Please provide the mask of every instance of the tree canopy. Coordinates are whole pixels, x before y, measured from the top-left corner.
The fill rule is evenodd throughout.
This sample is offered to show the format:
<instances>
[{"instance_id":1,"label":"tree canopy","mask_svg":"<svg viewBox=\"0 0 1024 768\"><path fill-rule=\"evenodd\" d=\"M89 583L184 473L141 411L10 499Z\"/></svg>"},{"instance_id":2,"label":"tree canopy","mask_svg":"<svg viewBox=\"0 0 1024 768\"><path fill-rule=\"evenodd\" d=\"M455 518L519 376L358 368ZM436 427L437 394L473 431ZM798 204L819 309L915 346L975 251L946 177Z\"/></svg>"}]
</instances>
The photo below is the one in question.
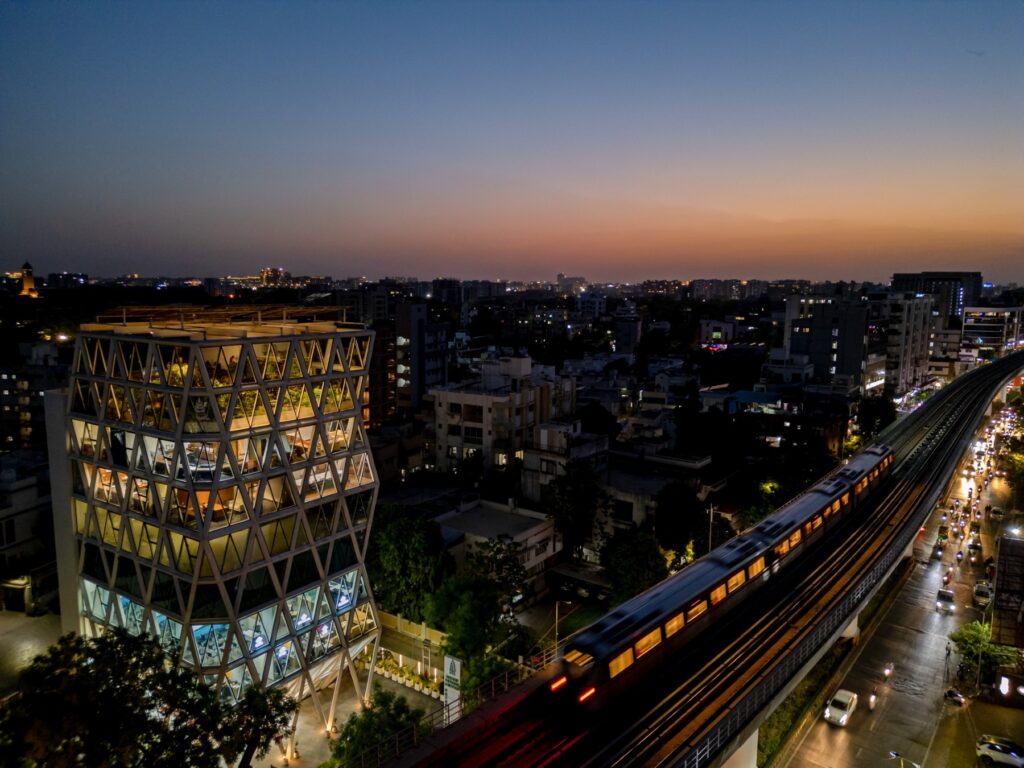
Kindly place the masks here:
<instances>
[{"instance_id":1,"label":"tree canopy","mask_svg":"<svg viewBox=\"0 0 1024 768\"><path fill-rule=\"evenodd\" d=\"M632 528L618 532L608 540L600 555L611 587L611 600L617 604L630 598L662 580L669 574L665 558L653 534L636 528Z\"/></svg>"},{"instance_id":2,"label":"tree canopy","mask_svg":"<svg viewBox=\"0 0 1024 768\"><path fill-rule=\"evenodd\" d=\"M595 517L599 509L607 506L607 495L600 487L597 472L587 461L575 460L567 463L564 475L556 478L546 486L543 502L544 509L554 517L556 525L563 537L564 549L577 559L581 554L583 545L591 536Z\"/></svg>"},{"instance_id":3,"label":"tree canopy","mask_svg":"<svg viewBox=\"0 0 1024 768\"><path fill-rule=\"evenodd\" d=\"M351 715L332 745L333 765L348 766L360 766L359 758L365 753L373 749L386 739L406 729L419 727L424 714L422 710L410 708L403 697L385 690L375 683L370 706L362 712L356 712Z\"/></svg>"},{"instance_id":4,"label":"tree canopy","mask_svg":"<svg viewBox=\"0 0 1024 768\"><path fill-rule=\"evenodd\" d=\"M467 566L470 573L479 581L488 581L492 583L497 594L500 607L504 609L511 606L513 597L524 591L527 573L520 559L520 546L507 534L501 534L495 539L474 545L467 555Z\"/></svg>"},{"instance_id":5,"label":"tree canopy","mask_svg":"<svg viewBox=\"0 0 1024 768\"><path fill-rule=\"evenodd\" d=\"M1019 657L1019 652L1014 648L993 643L991 637L991 625L979 621L975 621L964 625L949 635L950 639L956 647L957 652L968 666L980 666L981 673L987 675L998 666L1015 663Z\"/></svg>"},{"instance_id":6,"label":"tree canopy","mask_svg":"<svg viewBox=\"0 0 1024 768\"><path fill-rule=\"evenodd\" d=\"M244 760L265 752L270 743L287 735L296 703L279 691L248 690L237 710L223 707L211 688L201 683L193 672L169 666L157 641L148 635L136 636L118 628L96 639L67 634L21 673L14 699L0 713L0 747L15 766L88 766L167 768L219 766L222 759L231 763L242 754Z\"/></svg>"},{"instance_id":7,"label":"tree canopy","mask_svg":"<svg viewBox=\"0 0 1024 768\"><path fill-rule=\"evenodd\" d=\"M368 553L367 566L374 588L375 597L385 609L404 615L415 622L423 620L426 597L440 585L446 568L446 554L438 525L433 521L396 507L385 507L379 510Z\"/></svg>"}]
</instances>

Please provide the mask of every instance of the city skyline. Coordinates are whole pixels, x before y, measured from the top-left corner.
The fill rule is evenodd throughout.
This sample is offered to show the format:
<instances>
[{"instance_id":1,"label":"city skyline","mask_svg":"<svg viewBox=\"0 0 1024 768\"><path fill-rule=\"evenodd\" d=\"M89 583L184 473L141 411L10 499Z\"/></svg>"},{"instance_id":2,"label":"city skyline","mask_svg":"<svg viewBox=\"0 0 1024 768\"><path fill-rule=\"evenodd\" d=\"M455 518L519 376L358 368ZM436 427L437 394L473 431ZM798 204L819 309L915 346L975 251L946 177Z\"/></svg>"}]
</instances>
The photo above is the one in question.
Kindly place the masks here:
<instances>
[{"instance_id":1,"label":"city skyline","mask_svg":"<svg viewBox=\"0 0 1024 768\"><path fill-rule=\"evenodd\" d=\"M709 277L887 280L895 271L979 269L993 283L1017 282L1024 249L1024 86L1017 73L1024 71L1024 8L1018 4L730 4L309 4L296 8L273 5L5 5L0 12L0 99L3 109L0 241L10 267L29 259L39 272L243 274L262 264L281 264L295 274L367 275L411 274L548 280L557 270L601 281Z\"/></svg>"}]
</instances>

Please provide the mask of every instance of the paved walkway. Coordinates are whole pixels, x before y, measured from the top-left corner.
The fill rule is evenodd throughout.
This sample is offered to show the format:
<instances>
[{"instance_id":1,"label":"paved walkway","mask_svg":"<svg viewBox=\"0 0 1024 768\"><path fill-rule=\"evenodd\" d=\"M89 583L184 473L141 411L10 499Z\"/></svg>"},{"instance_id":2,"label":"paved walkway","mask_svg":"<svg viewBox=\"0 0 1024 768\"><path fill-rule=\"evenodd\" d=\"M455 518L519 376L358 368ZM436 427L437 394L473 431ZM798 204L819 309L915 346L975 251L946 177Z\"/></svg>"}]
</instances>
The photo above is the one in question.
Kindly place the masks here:
<instances>
[{"instance_id":1,"label":"paved walkway","mask_svg":"<svg viewBox=\"0 0 1024 768\"><path fill-rule=\"evenodd\" d=\"M20 670L28 665L35 656L45 652L49 646L56 642L60 635L60 617L53 614L31 617L22 612L8 611L0 611L0 697L14 690Z\"/></svg>"}]
</instances>

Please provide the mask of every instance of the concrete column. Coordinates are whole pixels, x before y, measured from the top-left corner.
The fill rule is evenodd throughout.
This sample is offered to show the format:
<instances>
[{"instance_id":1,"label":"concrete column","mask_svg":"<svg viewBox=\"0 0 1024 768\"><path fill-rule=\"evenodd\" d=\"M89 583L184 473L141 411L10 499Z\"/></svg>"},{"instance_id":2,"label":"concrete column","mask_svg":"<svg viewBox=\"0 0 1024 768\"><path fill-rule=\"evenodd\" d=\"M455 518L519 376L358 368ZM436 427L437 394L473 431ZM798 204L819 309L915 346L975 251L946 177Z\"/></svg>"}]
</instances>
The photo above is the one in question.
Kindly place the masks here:
<instances>
[{"instance_id":1,"label":"concrete column","mask_svg":"<svg viewBox=\"0 0 1024 768\"><path fill-rule=\"evenodd\" d=\"M859 639L859 633L860 633L858 620L859 615L855 614L844 629L841 636L843 638L853 640L855 644Z\"/></svg>"},{"instance_id":2,"label":"concrete column","mask_svg":"<svg viewBox=\"0 0 1024 768\"><path fill-rule=\"evenodd\" d=\"M737 750L732 753L722 766L722 768L756 768L757 764L757 749L759 732L755 731Z\"/></svg>"}]
</instances>

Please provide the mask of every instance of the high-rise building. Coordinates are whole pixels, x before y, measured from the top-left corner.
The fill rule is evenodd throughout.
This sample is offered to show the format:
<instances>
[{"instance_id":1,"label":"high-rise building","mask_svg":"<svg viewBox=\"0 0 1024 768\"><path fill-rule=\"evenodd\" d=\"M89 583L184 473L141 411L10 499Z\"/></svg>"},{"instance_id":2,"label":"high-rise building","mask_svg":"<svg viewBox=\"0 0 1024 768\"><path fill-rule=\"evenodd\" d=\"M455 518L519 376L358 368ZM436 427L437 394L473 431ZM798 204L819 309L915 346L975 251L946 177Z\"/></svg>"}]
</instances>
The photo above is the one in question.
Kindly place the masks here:
<instances>
[{"instance_id":1,"label":"high-rise building","mask_svg":"<svg viewBox=\"0 0 1024 768\"><path fill-rule=\"evenodd\" d=\"M832 297L811 297L792 295L787 298L783 346L787 360L805 356L814 366L814 379L816 383L837 385L847 383L863 387L867 356L867 309L865 304Z\"/></svg>"},{"instance_id":2,"label":"high-rise building","mask_svg":"<svg viewBox=\"0 0 1024 768\"><path fill-rule=\"evenodd\" d=\"M252 323L223 315L154 310L151 320L86 324L80 330L67 394L49 393L47 414L64 628L90 635L112 626L154 634L174 662L192 669L231 703L253 682L282 687L299 698L341 678L354 655L377 640L379 625L363 562L377 490L377 480L362 421L362 401L373 333L362 327L324 321L297 322L263 308ZM335 718L314 695L313 701L328 728Z\"/></svg>"},{"instance_id":3,"label":"high-rise building","mask_svg":"<svg viewBox=\"0 0 1024 768\"><path fill-rule=\"evenodd\" d=\"M873 326L884 330L884 344L886 364L885 383L886 390L892 393L901 394L925 383L929 376L929 362L933 300L931 296L917 296L913 293L890 293L870 297L870 320Z\"/></svg>"},{"instance_id":4,"label":"high-rise building","mask_svg":"<svg viewBox=\"0 0 1024 768\"><path fill-rule=\"evenodd\" d=\"M935 308L941 317L960 317L965 307L976 304L981 294L982 286L982 277L980 272L936 272L931 271L918 273L894 273L891 286L893 292L899 293L908 292L932 295L935 301Z\"/></svg>"},{"instance_id":5,"label":"high-rise building","mask_svg":"<svg viewBox=\"0 0 1024 768\"><path fill-rule=\"evenodd\" d=\"M964 307L961 349L976 348L978 359L987 360L996 359L1020 348L1024 343L1024 307Z\"/></svg>"}]
</instances>

